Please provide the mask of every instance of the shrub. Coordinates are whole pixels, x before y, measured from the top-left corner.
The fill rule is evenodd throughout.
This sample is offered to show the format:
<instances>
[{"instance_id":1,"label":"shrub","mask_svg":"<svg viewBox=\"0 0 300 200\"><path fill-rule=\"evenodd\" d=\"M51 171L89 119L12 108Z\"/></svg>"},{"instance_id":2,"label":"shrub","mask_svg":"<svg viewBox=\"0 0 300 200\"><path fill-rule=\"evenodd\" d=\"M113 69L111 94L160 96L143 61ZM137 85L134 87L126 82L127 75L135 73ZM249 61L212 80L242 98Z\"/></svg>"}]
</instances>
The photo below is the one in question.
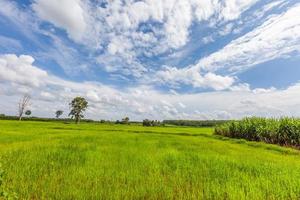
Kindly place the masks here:
<instances>
[{"instance_id":1,"label":"shrub","mask_svg":"<svg viewBox=\"0 0 300 200\"><path fill-rule=\"evenodd\" d=\"M143 126L151 126L151 121L147 119L143 120L143 124L142 122Z\"/></svg>"},{"instance_id":2,"label":"shrub","mask_svg":"<svg viewBox=\"0 0 300 200\"><path fill-rule=\"evenodd\" d=\"M130 121L129 117L126 117L122 119L121 124L129 124L129 119Z\"/></svg>"},{"instance_id":3,"label":"shrub","mask_svg":"<svg viewBox=\"0 0 300 200\"><path fill-rule=\"evenodd\" d=\"M143 120L143 124L142 122L143 126L161 126L161 122L157 120L150 120L147 119Z\"/></svg>"},{"instance_id":4,"label":"shrub","mask_svg":"<svg viewBox=\"0 0 300 200\"><path fill-rule=\"evenodd\" d=\"M282 145L289 146L300 147L300 119L292 118L288 118L272 119L252 117L253 118L245 118L239 121L233 121L223 124L216 126L214 134L225 136L227 137L242 138L252 141L263 141L267 143L277 144Z\"/></svg>"}]
</instances>

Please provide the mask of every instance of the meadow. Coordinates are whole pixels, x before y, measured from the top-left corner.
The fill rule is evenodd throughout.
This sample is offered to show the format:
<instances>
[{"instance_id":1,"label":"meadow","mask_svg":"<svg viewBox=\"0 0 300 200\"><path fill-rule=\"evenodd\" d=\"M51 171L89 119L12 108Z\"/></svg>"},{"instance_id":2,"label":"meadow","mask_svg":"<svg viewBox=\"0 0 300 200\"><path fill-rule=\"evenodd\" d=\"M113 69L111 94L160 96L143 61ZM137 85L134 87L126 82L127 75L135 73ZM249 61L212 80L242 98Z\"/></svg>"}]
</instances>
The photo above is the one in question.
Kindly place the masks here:
<instances>
[{"instance_id":1,"label":"meadow","mask_svg":"<svg viewBox=\"0 0 300 200\"><path fill-rule=\"evenodd\" d=\"M124 125L85 123L78 125L59 122L45 122L15 121L1 120L0 125L0 162L4 171L2 187L7 191L15 193L19 199L150 199L282 199L300 199L300 151L275 145L229 138L213 134L214 128L166 127L144 127L136 125Z\"/></svg>"}]
</instances>

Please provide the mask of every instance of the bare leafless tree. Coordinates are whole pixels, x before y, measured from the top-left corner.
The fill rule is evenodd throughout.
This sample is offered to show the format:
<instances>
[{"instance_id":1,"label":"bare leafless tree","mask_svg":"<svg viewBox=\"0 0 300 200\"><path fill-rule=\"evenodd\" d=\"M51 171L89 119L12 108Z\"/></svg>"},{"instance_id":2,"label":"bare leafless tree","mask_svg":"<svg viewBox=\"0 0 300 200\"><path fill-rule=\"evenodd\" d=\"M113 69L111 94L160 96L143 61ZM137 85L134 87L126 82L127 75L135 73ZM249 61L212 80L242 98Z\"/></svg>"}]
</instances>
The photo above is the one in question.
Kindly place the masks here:
<instances>
[{"instance_id":1,"label":"bare leafless tree","mask_svg":"<svg viewBox=\"0 0 300 200\"><path fill-rule=\"evenodd\" d=\"M30 99L30 95L26 94L24 94L24 95L21 99L18 106L19 106L18 108L19 120L22 120L22 117L26 109L29 105L31 97Z\"/></svg>"}]
</instances>

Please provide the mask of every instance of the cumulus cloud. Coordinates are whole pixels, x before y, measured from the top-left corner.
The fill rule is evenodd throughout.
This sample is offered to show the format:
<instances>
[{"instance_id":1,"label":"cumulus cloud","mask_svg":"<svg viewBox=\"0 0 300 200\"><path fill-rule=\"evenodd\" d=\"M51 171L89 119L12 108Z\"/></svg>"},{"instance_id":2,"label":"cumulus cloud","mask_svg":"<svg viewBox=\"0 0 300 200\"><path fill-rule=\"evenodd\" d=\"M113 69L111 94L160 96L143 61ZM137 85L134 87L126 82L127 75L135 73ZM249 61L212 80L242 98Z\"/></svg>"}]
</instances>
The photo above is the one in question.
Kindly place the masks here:
<instances>
[{"instance_id":1,"label":"cumulus cloud","mask_svg":"<svg viewBox=\"0 0 300 200\"><path fill-rule=\"evenodd\" d=\"M235 78L234 77L218 75L210 72L202 75L200 72L196 71L193 69L178 69L174 67L171 67L165 66L163 70L157 72L154 77L149 80L151 82L178 87L182 84L191 85L197 88L212 88L216 90L222 90L230 88L234 83L235 82Z\"/></svg>"},{"instance_id":2,"label":"cumulus cloud","mask_svg":"<svg viewBox=\"0 0 300 200\"><path fill-rule=\"evenodd\" d=\"M5 81L14 82L24 86L25 85L27 85L31 87L37 87L43 84L43 80L46 76L47 78L47 73L44 71L39 69L32 66L32 64L34 60L31 56L21 55L22 56L18 57L15 55L5 55L0 57L0 81Z\"/></svg>"},{"instance_id":3,"label":"cumulus cloud","mask_svg":"<svg viewBox=\"0 0 300 200\"><path fill-rule=\"evenodd\" d=\"M221 10L221 17L228 20L232 20L238 18L242 12L246 10L251 6L257 2L259 1L257 0L226 0L228 1L224 1L224 5L222 9Z\"/></svg>"},{"instance_id":4,"label":"cumulus cloud","mask_svg":"<svg viewBox=\"0 0 300 200\"><path fill-rule=\"evenodd\" d=\"M234 27L233 21L239 19L243 13L256 4L259 0L210 0L206 2L193 0L170 0L166 1L158 0L129 1L118 0L107 2L102 4L90 1L72 0L57 1L35 0L31 6L33 10L42 21L46 21L61 29L65 29L69 37L86 48L91 56L88 65L98 64L100 69L115 75L120 74L140 79L152 77L155 72L151 62L144 62L148 59L155 59L162 55L183 55L175 54L177 50L187 45L190 39L192 25L201 25L206 22L212 27L216 26L220 27L219 35L226 35L233 31L237 31ZM289 20L298 17L299 6L295 6L283 14L280 14L271 18L262 25L249 33L233 41L222 49L200 60L195 66L195 70L191 70L194 75L190 84L196 87L211 87L219 90L230 87L234 81L233 77L217 75L214 71L220 68L226 68L230 71L236 71L246 67L252 65L287 54L298 48L298 34L291 35L298 32L299 25L297 20ZM30 20L37 31L51 38L55 48L50 48L42 53L38 52L39 56L47 57L56 61L67 73L72 75L73 71L79 71L71 66L84 66L79 62L75 62L78 56L76 51L62 42L55 34L55 29L53 33L39 30L41 22L35 19L31 12L24 12L13 3L3 0L1 4L0 12L17 23L24 24ZM214 42L214 37L211 35L201 38L204 44ZM264 12L283 2L265 5ZM182 69L183 74L188 73L188 66ZM200 67L211 73L200 73ZM173 80L172 82L186 82L183 80ZM270 47L275 40L277 45ZM270 30L276 32L276 34L270 34ZM161 74L162 69L156 74ZM183 79L176 76L175 79ZM261 49L265 50L262 54Z\"/></svg>"},{"instance_id":5,"label":"cumulus cloud","mask_svg":"<svg viewBox=\"0 0 300 200\"><path fill-rule=\"evenodd\" d=\"M32 56L10 54L0 55L0 89L1 99L0 104L4 111L11 114L21 93L31 93L34 101L35 113L40 116L49 116L57 109L68 110L68 102L76 95L85 96L91 104L87 116L96 119L104 118L117 119L128 115L134 119L185 119L238 118L247 115L275 116L284 115L299 115L298 106L300 84L295 84L284 90L273 88L253 88L248 84L239 82L237 73L263 62L292 55L299 55L300 47L300 25L299 21L300 3L287 3L281 0L266 3L262 1L258 12L246 12L256 4L259 0L210 0L206 1L190 0L146 0L140 1L118 0L102 2L94 1L68 0L58 1L34 0L30 8L20 7L18 3L6 0L0 0L0 21L9 21L34 44L39 43ZM124 86L122 90L95 82L84 81L80 83L65 80L35 66L33 56L43 63L52 64L53 60L70 76L77 71L88 71L95 68L106 71L109 80L122 80L136 84L136 86ZM0 36L1 44L21 49L21 43L6 36ZM189 94L189 90L184 92L176 89L184 86L199 92L198 88L211 89L215 91ZM219 41L220 37L225 39L220 49L206 51L205 47ZM162 86L171 92L164 93L155 90L156 86ZM285 4L285 8L273 13L269 11ZM208 34L202 34L202 27L208 28ZM57 29L64 29L69 39ZM232 33L236 34L226 38L225 37ZM174 59L179 61L170 64ZM250 18L242 16L250 14ZM43 22L54 24L49 26ZM92 75L100 74L92 71Z\"/></svg>"},{"instance_id":6,"label":"cumulus cloud","mask_svg":"<svg viewBox=\"0 0 300 200\"><path fill-rule=\"evenodd\" d=\"M108 72L117 72L126 75L130 74L135 77L140 78L143 73L153 66L144 63L140 58L144 56L150 58L167 53L182 47L190 40L190 33L192 24L205 22L212 18L214 22L222 23L228 21L236 19L246 10L255 4L258 0L228 0L224 1L212 0L207 1L185 0L170 0L166 1L158 0L129 1L118 0L106 2L105 5L90 1L72 0L55 1L39 0L35 0L32 6L33 9L41 19L51 23L58 27L66 30L70 38L76 42L84 45L91 50L102 53L96 57L98 63Z\"/></svg>"},{"instance_id":7,"label":"cumulus cloud","mask_svg":"<svg viewBox=\"0 0 300 200\"><path fill-rule=\"evenodd\" d=\"M128 116L133 119L140 120L145 118L156 119L217 119L238 118L248 115L270 116L295 115L300 115L300 110L294 109L299 107L300 84L296 84L284 90L277 90L273 88L267 89L258 89L254 90L209 92L193 94L163 93L159 92L148 86L140 86L121 91L112 87L93 82L88 82L78 83L64 80L48 73L40 69L34 65L34 59L30 56L20 55L22 56L11 55L0 55L0 87L1 99L0 104L6 114L13 114L18 100L23 92L32 94L32 109L35 115L40 116L51 117L57 109L63 109L67 114L68 108L68 103L74 97L79 95L87 98L91 107L87 110L87 117L98 119L104 118L109 119L120 119L121 117Z\"/></svg>"},{"instance_id":8,"label":"cumulus cloud","mask_svg":"<svg viewBox=\"0 0 300 200\"><path fill-rule=\"evenodd\" d=\"M44 0L35 0L32 6L34 10L40 18L51 23L60 28L66 29L67 32L70 37L71 38L77 41L81 39L85 31L86 25L84 17L84 12L81 6L81 0L50 0L52 1Z\"/></svg>"}]
</instances>

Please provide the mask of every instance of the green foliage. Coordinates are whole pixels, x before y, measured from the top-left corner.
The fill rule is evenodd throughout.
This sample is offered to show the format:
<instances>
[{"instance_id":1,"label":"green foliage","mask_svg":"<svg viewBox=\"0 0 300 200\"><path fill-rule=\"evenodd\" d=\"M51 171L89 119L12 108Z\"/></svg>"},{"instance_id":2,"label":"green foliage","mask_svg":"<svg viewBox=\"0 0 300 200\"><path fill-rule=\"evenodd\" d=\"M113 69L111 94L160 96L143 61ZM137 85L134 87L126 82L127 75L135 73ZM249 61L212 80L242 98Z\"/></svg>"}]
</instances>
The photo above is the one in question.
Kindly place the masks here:
<instances>
[{"instance_id":1,"label":"green foliage","mask_svg":"<svg viewBox=\"0 0 300 200\"><path fill-rule=\"evenodd\" d=\"M126 124L124 125L128 124L127 125L129 124L129 119L130 121L129 117L127 117L123 118L120 122L120 120L117 120L116 119L115 124Z\"/></svg>"},{"instance_id":2,"label":"green foliage","mask_svg":"<svg viewBox=\"0 0 300 200\"><path fill-rule=\"evenodd\" d=\"M147 127L154 126L161 126L162 125L160 121L155 120L151 120L145 119L144 121L143 119L142 125Z\"/></svg>"},{"instance_id":3,"label":"green foliage","mask_svg":"<svg viewBox=\"0 0 300 200\"><path fill-rule=\"evenodd\" d=\"M81 118L84 118L83 112L85 111L88 106L88 103L85 98L81 97L75 97L70 104L71 110L69 114L69 117L70 115L72 119L74 118L76 123L79 123Z\"/></svg>"},{"instance_id":4,"label":"green foliage","mask_svg":"<svg viewBox=\"0 0 300 200\"><path fill-rule=\"evenodd\" d=\"M201 127L214 127L214 126L228 122L228 120L165 120L164 119L163 124L166 124L178 126L184 126Z\"/></svg>"},{"instance_id":5,"label":"green foliage","mask_svg":"<svg viewBox=\"0 0 300 200\"><path fill-rule=\"evenodd\" d=\"M57 120L63 113L63 111L61 110L57 110L55 113Z\"/></svg>"},{"instance_id":6,"label":"green foliage","mask_svg":"<svg viewBox=\"0 0 300 200\"><path fill-rule=\"evenodd\" d=\"M263 141L267 143L277 144L282 145L289 146L300 147L300 119L292 118L269 119L265 118L251 117L253 118L245 118L239 121L235 121L229 122L225 124L220 125L215 128L215 134L236 138L243 138L252 141Z\"/></svg>"},{"instance_id":7,"label":"green foliage","mask_svg":"<svg viewBox=\"0 0 300 200\"><path fill-rule=\"evenodd\" d=\"M30 116L32 112L30 111L32 110L26 110L25 113L25 115Z\"/></svg>"},{"instance_id":8,"label":"green foliage","mask_svg":"<svg viewBox=\"0 0 300 200\"><path fill-rule=\"evenodd\" d=\"M122 119L121 124L129 124L129 119L130 121L129 117L126 117Z\"/></svg>"},{"instance_id":9,"label":"green foliage","mask_svg":"<svg viewBox=\"0 0 300 200\"><path fill-rule=\"evenodd\" d=\"M3 198L4 196L4 192L5 194L3 187L3 180L4 172L0 163L0 200L2 196Z\"/></svg>"}]
</instances>

